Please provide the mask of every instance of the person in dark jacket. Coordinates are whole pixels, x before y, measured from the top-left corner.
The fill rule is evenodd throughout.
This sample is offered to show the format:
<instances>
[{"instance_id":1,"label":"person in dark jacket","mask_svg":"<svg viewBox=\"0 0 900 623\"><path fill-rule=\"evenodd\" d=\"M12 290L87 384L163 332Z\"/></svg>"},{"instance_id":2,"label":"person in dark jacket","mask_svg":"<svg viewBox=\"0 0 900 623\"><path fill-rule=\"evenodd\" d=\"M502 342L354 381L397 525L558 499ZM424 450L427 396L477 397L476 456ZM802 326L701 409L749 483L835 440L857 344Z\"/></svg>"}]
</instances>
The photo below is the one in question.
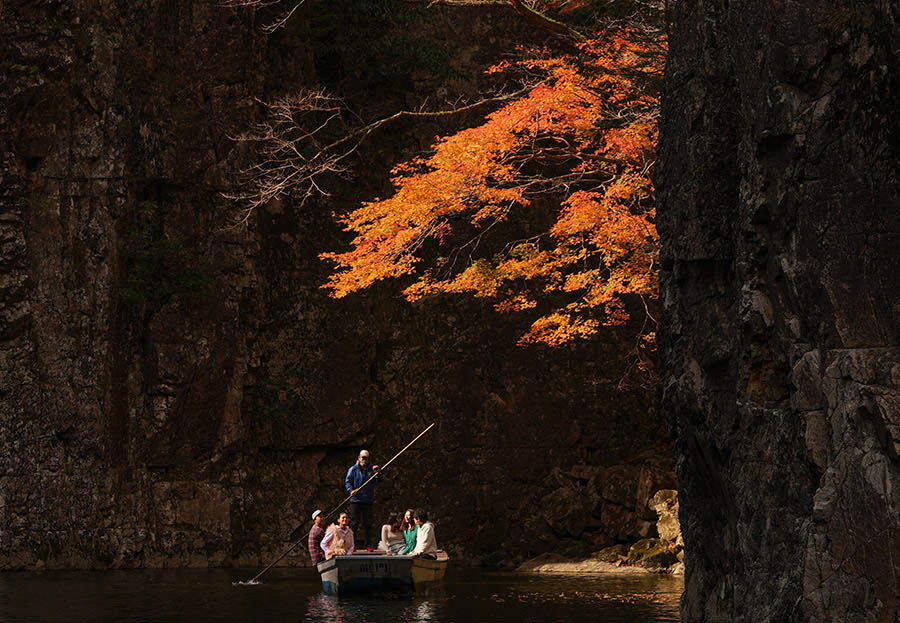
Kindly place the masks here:
<instances>
[{"instance_id":1,"label":"person in dark jacket","mask_svg":"<svg viewBox=\"0 0 900 623\"><path fill-rule=\"evenodd\" d=\"M370 467L368 450L361 450L356 463L348 470L345 480L345 487L351 496L350 503L350 526L353 532L357 537L357 549L367 549L373 547L372 526L372 511L374 500L374 485L382 480L379 466ZM363 530L358 530L361 522ZM367 483L374 475L375 477L372 481Z\"/></svg>"}]
</instances>

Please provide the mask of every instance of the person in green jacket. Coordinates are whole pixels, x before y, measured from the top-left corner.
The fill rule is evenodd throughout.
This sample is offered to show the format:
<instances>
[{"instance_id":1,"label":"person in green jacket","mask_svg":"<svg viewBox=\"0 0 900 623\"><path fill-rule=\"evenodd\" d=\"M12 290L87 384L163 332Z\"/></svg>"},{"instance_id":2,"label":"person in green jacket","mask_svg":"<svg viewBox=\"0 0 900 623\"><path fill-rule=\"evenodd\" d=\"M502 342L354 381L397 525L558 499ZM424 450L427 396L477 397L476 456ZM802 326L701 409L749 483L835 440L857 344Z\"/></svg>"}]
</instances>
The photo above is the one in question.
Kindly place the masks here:
<instances>
[{"instance_id":1,"label":"person in green jacket","mask_svg":"<svg viewBox=\"0 0 900 623\"><path fill-rule=\"evenodd\" d=\"M417 536L418 527L414 519L414 511L411 509L407 509L404 514L403 522L401 526L405 537L406 545L404 549L400 553L400 555L408 555L415 549Z\"/></svg>"}]
</instances>

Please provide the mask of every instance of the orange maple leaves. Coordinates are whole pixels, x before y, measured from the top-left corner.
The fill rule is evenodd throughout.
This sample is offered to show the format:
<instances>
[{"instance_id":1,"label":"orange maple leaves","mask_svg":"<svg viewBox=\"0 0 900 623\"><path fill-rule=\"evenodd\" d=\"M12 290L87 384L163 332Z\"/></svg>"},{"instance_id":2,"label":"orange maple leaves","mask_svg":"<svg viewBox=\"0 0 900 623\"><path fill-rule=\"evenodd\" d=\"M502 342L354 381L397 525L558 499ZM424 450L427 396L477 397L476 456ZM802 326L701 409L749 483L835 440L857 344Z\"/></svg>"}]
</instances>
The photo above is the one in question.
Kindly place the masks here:
<instances>
[{"instance_id":1,"label":"orange maple leaves","mask_svg":"<svg viewBox=\"0 0 900 623\"><path fill-rule=\"evenodd\" d=\"M652 172L657 134L658 94L655 86L662 69L665 42L661 34L648 41L646 33L627 28L605 32L579 46L582 53L523 61L517 65L531 72L540 71L546 78L523 96L487 116L484 124L438 140L432 154L395 167L393 196L363 204L342 220L355 237L349 251L322 254L338 267L325 286L337 298L365 288L382 279L413 275L413 282L403 291L410 300L433 294L460 292L495 299L498 311L544 310L520 341L555 345L594 334L600 326L625 323L629 298L646 301L657 296L658 240L654 223ZM532 235L522 236L520 220L540 221L547 209L555 211L551 227ZM508 63L491 70L509 70Z\"/></svg>"}]
</instances>

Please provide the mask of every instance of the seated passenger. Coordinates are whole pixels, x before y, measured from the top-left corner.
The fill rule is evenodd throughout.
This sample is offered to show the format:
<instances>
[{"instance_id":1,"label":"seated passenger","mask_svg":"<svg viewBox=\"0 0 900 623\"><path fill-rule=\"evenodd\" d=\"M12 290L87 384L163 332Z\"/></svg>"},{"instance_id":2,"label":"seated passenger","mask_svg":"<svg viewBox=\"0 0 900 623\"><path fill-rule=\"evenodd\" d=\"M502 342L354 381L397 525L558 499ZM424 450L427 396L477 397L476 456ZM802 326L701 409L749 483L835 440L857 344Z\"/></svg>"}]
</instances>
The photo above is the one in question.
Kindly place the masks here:
<instances>
[{"instance_id":1,"label":"seated passenger","mask_svg":"<svg viewBox=\"0 0 900 623\"><path fill-rule=\"evenodd\" d=\"M312 515L314 523L308 536L308 547L310 556L313 566L326 559L321 546L321 542L325 535L325 527L327 524L327 519L322 510L316 510Z\"/></svg>"},{"instance_id":2,"label":"seated passenger","mask_svg":"<svg viewBox=\"0 0 900 623\"><path fill-rule=\"evenodd\" d=\"M415 522L414 517L415 511L412 509L407 509L404 514L404 518L401 527L403 531L406 543L405 547L400 554L405 555L411 554L415 547L416 543L416 537L418 528Z\"/></svg>"},{"instance_id":3,"label":"seated passenger","mask_svg":"<svg viewBox=\"0 0 900 623\"><path fill-rule=\"evenodd\" d=\"M354 538L352 530L349 527L350 518L348 512L342 512L339 517L338 524L330 526L321 542L321 547L325 554L325 558L329 559L337 555L341 555L352 554L355 550Z\"/></svg>"},{"instance_id":4,"label":"seated passenger","mask_svg":"<svg viewBox=\"0 0 900 623\"><path fill-rule=\"evenodd\" d=\"M398 554L402 552L406 545L405 537L401 529L401 520L399 514L395 513L391 513L388 518L388 522L382 527L381 534L381 539L377 549L385 551L391 554Z\"/></svg>"},{"instance_id":5,"label":"seated passenger","mask_svg":"<svg viewBox=\"0 0 900 623\"><path fill-rule=\"evenodd\" d=\"M415 511L415 520L418 528L416 538L416 545L412 552L413 555L421 558L436 559L437 549L433 523L428 520L428 516L425 510L420 508Z\"/></svg>"}]
</instances>

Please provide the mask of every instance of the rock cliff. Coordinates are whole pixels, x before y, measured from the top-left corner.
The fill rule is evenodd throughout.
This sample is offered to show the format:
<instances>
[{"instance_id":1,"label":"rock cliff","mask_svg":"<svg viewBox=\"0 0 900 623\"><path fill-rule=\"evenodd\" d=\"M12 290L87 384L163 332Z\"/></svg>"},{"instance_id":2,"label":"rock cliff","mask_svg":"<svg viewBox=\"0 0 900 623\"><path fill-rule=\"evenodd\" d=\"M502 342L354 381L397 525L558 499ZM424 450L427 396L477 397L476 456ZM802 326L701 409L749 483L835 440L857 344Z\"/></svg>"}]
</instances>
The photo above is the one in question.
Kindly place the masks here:
<instances>
[{"instance_id":1,"label":"rock cliff","mask_svg":"<svg viewBox=\"0 0 900 623\"><path fill-rule=\"evenodd\" d=\"M372 195L392 164L428 145L441 126L399 127L390 141L367 145L361 168L371 173L326 202L299 211L279 204L257 213L246 228L230 228L236 208L225 198L251 156L230 140L263 113L255 101L323 81L344 89L383 86L366 104L373 109L413 104L435 89L471 89L484 60L526 35L528 26L503 9L441 12L408 32L425 32L436 45L451 40L443 75L424 61L444 62L437 51L386 89L380 64L357 65L352 38L316 23L335 9L325 1L272 37L259 31L270 16L224 8L218 1L5 0L0 12L0 568L256 565L271 560L309 526L309 512L342 500L344 474L362 445L381 463L432 421L440 425L392 467L378 493L380 513L424 504L437 522L439 543L470 563L509 564L548 550L582 550L647 535L653 515L646 502L658 488L674 486L655 394L638 387L621 391L630 339L610 331L595 342L558 350L514 346L528 320L497 316L488 303L450 298L407 305L391 285L336 303L319 289L327 270L316 257L343 241L330 213ZM398 11L410 11L407 2L353 1ZM302 547L285 563L308 564ZM366 12L353 22L370 24L378 15Z\"/></svg>"},{"instance_id":2,"label":"rock cliff","mask_svg":"<svg viewBox=\"0 0 900 623\"><path fill-rule=\"evenodd\" d=\"M900 543L900 348L900 255L897 251L900 227L900 74L897 70L900 29L895 2L727 2L723 0L682 0L672 3L670 53L664 99L659 172L659 226L664 245L663 292L664 407L678 443L681 524L687 555L684 621L895 621L900 614L898 575L892 554Z\"/></svg>"}]
</instances>

